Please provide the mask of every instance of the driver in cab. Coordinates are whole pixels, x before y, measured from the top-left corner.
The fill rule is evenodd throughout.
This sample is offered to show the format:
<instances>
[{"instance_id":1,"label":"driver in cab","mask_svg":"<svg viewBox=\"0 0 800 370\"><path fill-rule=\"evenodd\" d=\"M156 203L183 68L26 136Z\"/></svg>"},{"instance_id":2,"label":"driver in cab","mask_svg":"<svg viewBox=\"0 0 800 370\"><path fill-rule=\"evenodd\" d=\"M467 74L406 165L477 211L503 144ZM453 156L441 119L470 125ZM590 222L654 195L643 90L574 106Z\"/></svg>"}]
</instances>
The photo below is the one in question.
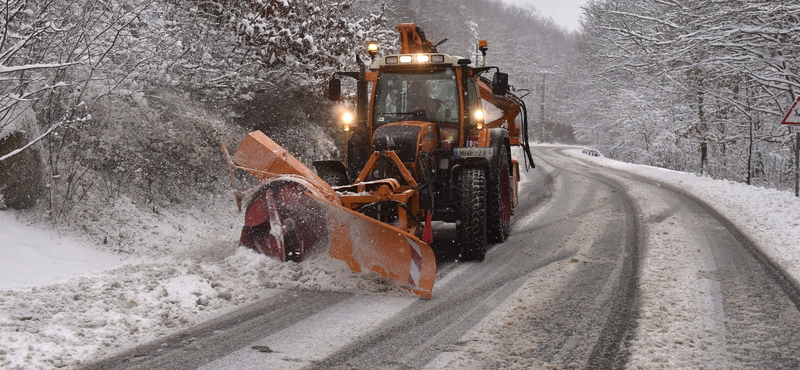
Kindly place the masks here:
<instances>
[{"instance_id":1,"label":"driver in cab","mask_svg":"<svg viewBox=\"0 0 800 370\"><path fill-rule=\"evenodd\" d=\"M425 82L413 81L408 84L408 103L409 111L421 115L423 119L434 120L436 117L437 109L435 100L427 95Z\"/></svg>"}]
</instances>

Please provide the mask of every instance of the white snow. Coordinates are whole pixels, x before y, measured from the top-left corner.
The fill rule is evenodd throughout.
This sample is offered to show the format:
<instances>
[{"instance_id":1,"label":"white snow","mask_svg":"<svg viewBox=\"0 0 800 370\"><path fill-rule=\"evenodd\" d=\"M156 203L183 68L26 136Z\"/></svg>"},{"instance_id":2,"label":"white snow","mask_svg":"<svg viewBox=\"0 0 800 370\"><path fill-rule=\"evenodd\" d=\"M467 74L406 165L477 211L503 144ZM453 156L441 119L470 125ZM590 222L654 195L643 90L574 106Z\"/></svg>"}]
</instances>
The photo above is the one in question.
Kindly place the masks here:
<instances>
[{"instance_id":1,"label":"white snow","mask_svg":"<svg viewBox=\"0 0 800 370\"><path fill-rule=\"evenodd\" d=\"M416 298L399 287L389 286L376 274L352 274L343 263L320 254L303 263L281 263L237 246L242 216L237 214L232 199L216 199L203 207L156 213L138 207L127 199L119 199L103 213L86 216L98 218L98 227L85 235L25 223L28 214L0 210L0 369L57 368L75 366L187 327L287 289L324 290L354 292L359 296L381 294L366 300L375 307L368 319L373 327ZM713 270L705 258L687 259L685 255L700 254L682 234L669 233L669 218L653 231L660 234L648 251L642 278L650 294L673 300L674 306L642 306L643 317L655 317L669 329L637 340L631 359L632 364L653 367L725 367L714 355L726 346L716 321L720 317L717 287L711 279L694 282L668 280L657 272L666 265L685 272L673 276L692 276L692 271ZM639 174L683 189L706 202L727 217L768 256L796 280L800 280L800 200L791 193L700 177L689 174L586 156L576 149L569 154L598 165ZM561 280L572 269L569 261L548 266L549 281L529 281L466 337L477 342L474 349L491 353L491 324L508 324L529 314L528 302L556 294ZM658 361L663 352L682 348L674 343L699 340L708 350L704 353L692 353L689 358ZM682 331L670 332L669 320L682 310L707 313ZM446 368L448 364L458 364L465 368L477 368L453 353L443 353L429 368ZM115 229L103 225L102 220L115 212L124 213L123 228ZM331 308L331 317L344 317L362 297ZM303 361L312 361L336 349L329 348ZM297 348L315 343L298 338ZM664 206L652 201L644 206L654 209ZM330 321L324 312L313 320ZM302 332L305 328L293 326L285 330ZM375 304L385 299L390 309ZM437 288L447 284L447 278L436 283ZM103 244L101 235L108 235L108 244ZM457 269L450 280L466 270ZM686 296L704 297L692 302ZM264 345L276 346L265 337ZM684 338L687 333L703 335ZM347 332L347 338L358 335Z\"/></svg>"},{"instance_id":2,"label":"white snow","mask_svg":"<svg viewBox=\"0 0 800 370\"><path fill-rule=\"evenodd\" d=\"M703 223L671 216L648 226L647 244L640 273L641 306L635 338L629 345L630 356L626 367L632 369L668 369L735 368L741 366L731 347L739 344L726 342L726 326L719 281L713 278L714 259L691 229ZM547 368L582 368L581 364L560 362L555 354L552 364L523 354L534 351L539 342L549 339L530 334L525 325L547 310L547 302L553 301L579 262L585 259L583 255L587 247L580 242L595 239L577 235L565 244L578 251L573 259L553 263L529 275L527 282L470 331L460 338L461 347L440 354L424 369ZM599 168L617 169L655 180L661 186L672 185L706 202L731 221L770 258L784 268L796 282L800 274L796 267L800 259L800 200L791 193L700 177L692 174L618 162L605 158L590 157L577 149L569 149L566 154ZM645 187L619 178L627 186L629 193L645 215L657 215L670 208L663 200L649 195ZM542 222L537 218L551 207L569 208L569 205L546 203L538 212L524 215L516 225ZM562 177L555 177L554 192L563 191ZM597 225L583 225L585 233L602 226L600 221ZM545 164L539 163L539 171L557 171ZM448 277L437 282L436 287L441 289ZM753 323L754 330L758 330L759 323ZM531 172L522 175L531 178ZM528 181L523 177L522 186Z\"/></svg>"},{"instance_id":3,"label":"white snow","mask_svg":"<svg viewBox=\"0 0 800 370\"><path fill-rule=\"evenodd\" d=\"M800 227L800 199L791 192L757 187L731 181L699 177L693 174L667 170L655 167L625 163L605 158L588 157L575 150L571 155L602 165L645 176L679 188L707 203L729 220L770 258L788 273L796 284L800 279Z\"/></svg>"},{"instance_id":4,"label":"white snow","mask_svg":"<svg viewBox=\"0 0 800 370\"><path fill-rule=\"evenodd\" d=\"M726 323L719 281L713 277L717 269L714 258L709 250L702 230L694 230L704 222L685 215L680 219L671 214L661 222L649 224L646 250L640 273L641 308L635 338L630 344L630 356L627 367L633 369L665 369L734 368L742 366L734 352L749 344L726 342ZM796 284L800 277L800 199L789 192L755 187L729 181L715 180L694 175L646 166L627 164L604 158L589 157L574 149L569 155L582 158L596 165L637 174L656 181L661 186L669 185L701 199L729 220L771 260L783 269ZM634 185L627 188L645 215L669 214L671 206L657 197L649 196L644 187ZM752 322L747 324L757 333L764 323ZM774 353L794 357L775 347ZM757 299L746 304L757 305Z\"/></svg>"},{"instance_id":5,"label":"white snow","mask_svg":"<svg viewBox=\"0 0 800 370\"><path fill-rule=\"evenodd\" d=\"M0 290L21 289L51 284L80 276L87 276L94 272L99 272L122 265L125 261L124 257L99 250L84 241L69 237L61 237L57 230L29 226L15 220L11 214L0 212L0 280Z\"/></svg>"}]
</instances>

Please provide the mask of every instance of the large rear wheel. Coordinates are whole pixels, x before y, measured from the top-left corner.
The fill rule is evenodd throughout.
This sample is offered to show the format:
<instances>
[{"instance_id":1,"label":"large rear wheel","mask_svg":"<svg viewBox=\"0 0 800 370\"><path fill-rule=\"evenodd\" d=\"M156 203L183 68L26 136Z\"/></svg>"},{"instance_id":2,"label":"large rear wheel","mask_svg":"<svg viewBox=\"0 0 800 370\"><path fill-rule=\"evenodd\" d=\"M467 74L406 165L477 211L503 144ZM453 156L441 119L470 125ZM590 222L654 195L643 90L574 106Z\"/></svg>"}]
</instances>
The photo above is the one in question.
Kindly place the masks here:
<instances>
[{"instance_id":1,"label":"large rear wheel","mask_svg":"<svg viewBox=\"0 0 800 370\"><path fill-rule=\"evenodd\" d=\"M481 168L466 168L461 174L459 183L460 203L460 218L457 224L457 230L460 247L460 259L465 260L472 260L481 261L485 258L487 242L487 224L486 181L485 170Z\"/></svg>"},{"instance_id":2,"label":"large rear wheel","mask_svg":"<svg viewBox=\"0 0 800 370\"><path fill-rule=\"evenodd\" d=\"M508 153L505 145L500 145L497 170L489 181L487 197L488 209L488 242L502 242L506 240L509 234L509 227L511 212L511 188L510 173L508 159Z\"/></svg>"},{"instance_id":3,"label":"large rear wheel","mask_svg":"<svg viewBox=\"0 0 800 370\"><path fill-rule=\"evenodd\" d=\"M339 161L330 160L328 161L318 161L312 162L315 168L319 177L331 186L335 187L340 186L349 185L347 170L344 164Z\"/></svg>"},{"instance_id":4,"label":"large rear wheel","mask_svg":"<svg viewBox=\"0 0 800 370\"><path fill-rule=\"evenodd\" d=\"M346 173L336 172L324 172L319 174L321 179L333 187L339 186L343 186L348 185L348 182Z\"/></svg>"}]
</instances>

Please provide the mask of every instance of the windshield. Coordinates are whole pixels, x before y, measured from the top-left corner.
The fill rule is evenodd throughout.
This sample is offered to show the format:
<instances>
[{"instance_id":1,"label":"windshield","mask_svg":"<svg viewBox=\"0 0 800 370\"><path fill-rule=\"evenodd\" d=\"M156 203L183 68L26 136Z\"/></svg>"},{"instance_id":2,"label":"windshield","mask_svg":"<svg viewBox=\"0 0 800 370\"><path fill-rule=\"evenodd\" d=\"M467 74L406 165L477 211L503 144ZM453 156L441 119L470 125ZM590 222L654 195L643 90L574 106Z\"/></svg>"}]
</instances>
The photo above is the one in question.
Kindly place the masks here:
<instances>
[{"instance_id":1,"label":"windshield","mask_svg":"<svg viewBox=\"0 0 800 370\"><path fill-rule=\"evenodd\" d=\"M413 120L459 124L459 110L456 77L454 70L445 70L440 72L422 73L405 72L401 73L387 72L382 72L377 83L374 110L374 125L378 126L388 123L400 121Z\"/></svg>"}]
</instances>

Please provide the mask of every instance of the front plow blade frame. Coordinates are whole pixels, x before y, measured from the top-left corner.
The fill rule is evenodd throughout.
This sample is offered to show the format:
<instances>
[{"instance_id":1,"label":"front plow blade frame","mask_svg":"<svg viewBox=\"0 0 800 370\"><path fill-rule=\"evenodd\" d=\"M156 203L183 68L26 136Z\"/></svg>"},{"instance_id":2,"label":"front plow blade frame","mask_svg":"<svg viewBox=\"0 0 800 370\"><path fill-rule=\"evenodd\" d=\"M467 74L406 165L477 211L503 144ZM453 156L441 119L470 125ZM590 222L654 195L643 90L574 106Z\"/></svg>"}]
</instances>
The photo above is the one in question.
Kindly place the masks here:
<instances>
[{"instance_id":1,"label":"front plow blade frame","mask_svg":"<svg viewBox=\"0 0 800 370\"><path fill-rule=\"evenodd\" d=\"M282 197L276 197L261 203L267 205L257 218L262 223L255 225L249 220L242 233L243 241L248 227L260 227L262 238L281 237L281 245L295 243L292 238L307 240L312 236L316 248L327 248L332 257L346 262L353 272L375 272L396 282L422 298L430 299L436 273L435 256L430 246L411 234L346 208L342 206L335 191L312 171L260 131L254 131L247 136L231 158L226 148L222 145L225 158L231 171L231 178L238 204L243 196L236 188L235 179L232 173L234 169L244 170L262 181L262 185L247 192L255 197L247 201L245 211L247 216L252 205L258 203L258 194L264 194L263 189L277 186L282 189L291 188L295 193L291 203L308 207L311 220L302 225L303 217L295 216L291 222L284 221L292 211L286 211L288 201L282 202ZM285 213L278 220L274 220L276 207ZM286 237L287 226L296 232L293 237ZM254 248L266 254L262 248Z\"/></svg>"}]
</instances>

